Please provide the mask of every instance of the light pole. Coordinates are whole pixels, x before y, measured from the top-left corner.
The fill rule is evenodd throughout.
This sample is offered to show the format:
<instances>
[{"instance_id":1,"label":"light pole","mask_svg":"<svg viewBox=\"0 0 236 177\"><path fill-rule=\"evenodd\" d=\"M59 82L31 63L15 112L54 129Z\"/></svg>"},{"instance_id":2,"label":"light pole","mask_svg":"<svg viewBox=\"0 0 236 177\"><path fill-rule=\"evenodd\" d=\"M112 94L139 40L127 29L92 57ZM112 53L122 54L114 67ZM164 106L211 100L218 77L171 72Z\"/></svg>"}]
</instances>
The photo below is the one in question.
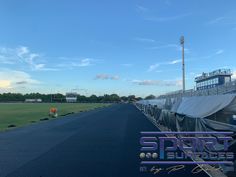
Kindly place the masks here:
<instances>
[{"instance_id":1,"label":"light pole","mask_svg":"<svg viewBox=\"0 0 236 177\"><path fill-rule=\"evenodd\" d=\"M182 90L184 94L185 91L185 68L184 53L184 36L181 36L180 41L181 46L182 44L182 88L183 86Z\"/></svg>"}]
</instances>

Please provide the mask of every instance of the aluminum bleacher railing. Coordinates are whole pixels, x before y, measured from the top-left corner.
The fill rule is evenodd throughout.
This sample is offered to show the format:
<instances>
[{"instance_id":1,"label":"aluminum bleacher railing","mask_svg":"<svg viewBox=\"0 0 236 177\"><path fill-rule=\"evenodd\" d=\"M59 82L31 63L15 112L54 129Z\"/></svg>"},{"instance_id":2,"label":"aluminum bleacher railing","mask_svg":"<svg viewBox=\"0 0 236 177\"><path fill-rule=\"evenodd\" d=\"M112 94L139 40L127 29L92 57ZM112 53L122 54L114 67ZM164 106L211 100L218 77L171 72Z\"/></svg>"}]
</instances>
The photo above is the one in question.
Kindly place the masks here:
<instances>
[{"instance_id":1,"label":"aluminum bleacher railing","mask_svg":"<svg viewBox=\"0 0 236 177\"><path fill-rule=\"evenodd\" d=\"M230 82L223 85L217 86L209 89L199 90L193 90L195 89L186 90L183 94L182 90L180 90L168 93L164 95L161 95L157 98L167 98L167 97L171 98L182 97L199 96L216 95L221 94L232 93L236 93L236 80L231 82Z\"/></svg>"}]
</instances>

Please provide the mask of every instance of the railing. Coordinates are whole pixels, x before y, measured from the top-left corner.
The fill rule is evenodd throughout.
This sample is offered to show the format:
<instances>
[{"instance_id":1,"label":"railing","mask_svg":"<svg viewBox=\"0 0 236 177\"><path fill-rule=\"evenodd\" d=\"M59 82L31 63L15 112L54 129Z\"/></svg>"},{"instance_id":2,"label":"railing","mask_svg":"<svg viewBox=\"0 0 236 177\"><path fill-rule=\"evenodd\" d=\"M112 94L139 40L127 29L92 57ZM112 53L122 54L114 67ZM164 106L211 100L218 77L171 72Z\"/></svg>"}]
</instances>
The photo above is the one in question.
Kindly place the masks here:
<instances>
[{"instance_id":1,"label":"railing","mask_svg":"<svg viewBox=\"0 0 236 177\"><path fill-rule=\"evenodd\" d=\"M230 93L236 93L236 80L231 82L230 82L223 85L217 86L216 87L202 90L193 90L195 89L186 90L183 94L182 90L180 90L173 92L168 93L164 95L159 96L158 98L165 98L169 97L173 98L180 97L200 96L214 95Z\"/></svg>"},{"instance_id":2,"label":"railing","mask_svg":"<svg viewBox=\"0 0 236 177\"><path fill-rule=\"evenodd\" d=\"M203 73L202 75L195 78L195 81L197 81L208 78L213 76L224 75L232 75L231 70L229 69L219 69L212 72L208 73Z\"/></svg>"}]
</instances>

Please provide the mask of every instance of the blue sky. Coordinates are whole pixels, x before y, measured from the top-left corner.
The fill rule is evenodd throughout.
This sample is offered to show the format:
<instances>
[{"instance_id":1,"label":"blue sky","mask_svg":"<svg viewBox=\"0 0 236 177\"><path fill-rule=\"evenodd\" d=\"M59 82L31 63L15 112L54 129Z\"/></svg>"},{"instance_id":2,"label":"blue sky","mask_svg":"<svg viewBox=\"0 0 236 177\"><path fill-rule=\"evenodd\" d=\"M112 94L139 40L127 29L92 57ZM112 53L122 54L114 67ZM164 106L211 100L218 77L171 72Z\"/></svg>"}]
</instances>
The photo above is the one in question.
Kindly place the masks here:
<instances>
[{"instance_id":1,"label":"blue sky","mask_svg":"<svg viewBox=\"0 0 236 177\"><path fill-rule=\"evenodd\" d=\"M102 95L106 93L116 93L120 95L135 94L139 96L145 96L151 94L158 95L167 92L181 89L181 54L179 39L181 35L185 35L186 57L186 84L189 89L194 87L194 77L201 73L220 68L230 68L236 74L236 7L236 1L232 0L225 1L221 0L132 0L122 0L118 1L104 0L99 1L91 0L84 1L80 0L42 0L38 1L26 0L0 0L0 84L0 92L8 91L25 93L30 92L37 92L48 93L73 91L88 95L93 94Z\"/></svg>"}]
</instances>

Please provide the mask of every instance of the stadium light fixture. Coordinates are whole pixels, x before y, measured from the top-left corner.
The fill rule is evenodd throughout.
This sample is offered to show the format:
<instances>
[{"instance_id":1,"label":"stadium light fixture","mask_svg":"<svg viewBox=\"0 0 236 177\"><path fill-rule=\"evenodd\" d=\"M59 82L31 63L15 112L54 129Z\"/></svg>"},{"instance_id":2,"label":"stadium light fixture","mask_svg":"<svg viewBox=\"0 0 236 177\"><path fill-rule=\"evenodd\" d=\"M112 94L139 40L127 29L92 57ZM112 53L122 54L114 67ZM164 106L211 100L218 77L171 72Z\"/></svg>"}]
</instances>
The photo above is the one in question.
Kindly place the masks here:
<instances>
[{"instance_id":1,"label":"stadium light fixture","mask_svg":"<svg viewBox=\"0 0 236 177\"><path fill-rule=\"evenodd\" d=\"M180 43L182 47L182 85L183 89L182 87L183 94L185 91L185 63L184 56L185 58L184 53L184 44L185 40L184 42L184 36L181 36L180 41Z\"/></svg>"}]
</instances>

